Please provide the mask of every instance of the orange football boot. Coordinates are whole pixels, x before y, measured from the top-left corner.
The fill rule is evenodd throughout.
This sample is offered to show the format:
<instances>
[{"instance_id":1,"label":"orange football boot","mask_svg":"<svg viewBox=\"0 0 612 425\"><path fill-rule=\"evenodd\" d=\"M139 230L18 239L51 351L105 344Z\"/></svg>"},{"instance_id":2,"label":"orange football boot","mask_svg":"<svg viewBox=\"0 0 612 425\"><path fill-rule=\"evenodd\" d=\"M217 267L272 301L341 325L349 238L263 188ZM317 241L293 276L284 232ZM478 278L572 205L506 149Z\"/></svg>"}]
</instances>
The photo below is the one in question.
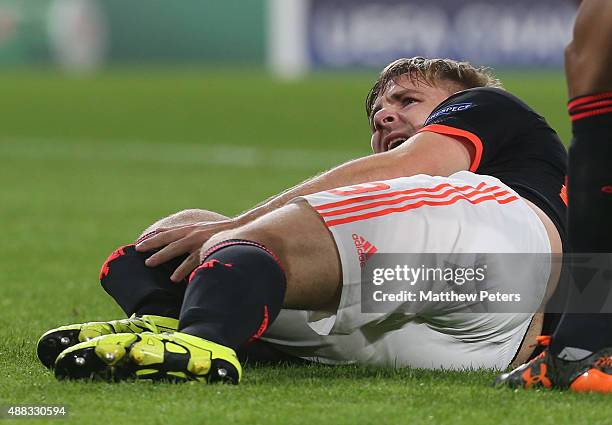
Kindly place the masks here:
<instances>
[{"instance_id":1,"label":"orange football boot","mask_svg":"<svg viewBox=\"0 0 612 425\"><path fill-rule=\"evenodd\" d=\"M580 360L574 361L566 360L553 355L546 349L536 357L512 371L501 375L495 381L495 387L524 388L522 389L554 388L579 392L612 393L612 346L600 350ZM540 336L537 340L539 345L546 347L550 345L551 340L550 336Z\"/></svg>"}]
</instances>

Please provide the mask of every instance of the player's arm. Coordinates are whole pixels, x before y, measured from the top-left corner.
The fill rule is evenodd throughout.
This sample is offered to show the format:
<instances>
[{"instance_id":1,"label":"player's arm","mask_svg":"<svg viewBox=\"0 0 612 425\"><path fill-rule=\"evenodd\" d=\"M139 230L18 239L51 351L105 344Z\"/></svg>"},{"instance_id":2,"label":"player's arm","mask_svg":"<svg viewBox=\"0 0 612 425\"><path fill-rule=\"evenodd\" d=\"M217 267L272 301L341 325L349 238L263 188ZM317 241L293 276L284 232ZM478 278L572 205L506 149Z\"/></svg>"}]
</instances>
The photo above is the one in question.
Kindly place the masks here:
<instances>
[{"instance_id":1,"label":"player's arm","mask_svg":"<svg viewBox=\"0 0 612 425\"><path fill-rule=\"evenodd\" d=\"M270 199L264 203L244 213L235 219L243 223L251 221L285 204L296 197L341 187L420 174L440 176L448 176L456 172L470 169L473 148L470 144L445 135L428 132L423 132L417 134L395 149L390 151L357 159L343 164L304 182Z\"/></svg>"},{"instance_id":2,"label":"player's arm","mask_svg":"<svg viewBox=\"0 0 612 425\"><path fill-rule=\"evenodd\" d=\"M447 176L459 171L471 169L473 150L467 141L441 134L426 131L417 134L398 147L390 151L361 158L348 162L310 179L278 195L233 219L212 223L202 223L170 229L161 229L158 233L137 245L137 250L144 251L165 247L147 259L147 265L156 266L189 252L194 253L215 233L240 226L284 205L296 197L341 187L370 182L420 174ZM173 280L179 281L190 271L197 266L198 256L193 254L173 275Z\"/></svg>"}]
</instances>

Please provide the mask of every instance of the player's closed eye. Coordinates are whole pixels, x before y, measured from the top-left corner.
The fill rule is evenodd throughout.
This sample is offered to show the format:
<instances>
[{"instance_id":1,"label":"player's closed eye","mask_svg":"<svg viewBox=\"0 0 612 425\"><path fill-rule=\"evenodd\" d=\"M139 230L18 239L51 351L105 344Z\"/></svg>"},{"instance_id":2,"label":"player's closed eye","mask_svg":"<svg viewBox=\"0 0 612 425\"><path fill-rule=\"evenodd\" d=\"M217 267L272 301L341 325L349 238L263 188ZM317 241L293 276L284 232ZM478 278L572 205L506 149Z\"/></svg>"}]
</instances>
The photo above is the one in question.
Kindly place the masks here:
<instances>
[{"instance_id":1,"label":"player's closed eye","mask_svg":"<svg viewBox=\"0 0 612 425\"><path fill-rule=\"evenodd\" d=\"M404 97L403 99L402 97L401 104L404 106L406 106L414 103L418 101L415 98L411 97Z\"/></svg>"}]
</instances>

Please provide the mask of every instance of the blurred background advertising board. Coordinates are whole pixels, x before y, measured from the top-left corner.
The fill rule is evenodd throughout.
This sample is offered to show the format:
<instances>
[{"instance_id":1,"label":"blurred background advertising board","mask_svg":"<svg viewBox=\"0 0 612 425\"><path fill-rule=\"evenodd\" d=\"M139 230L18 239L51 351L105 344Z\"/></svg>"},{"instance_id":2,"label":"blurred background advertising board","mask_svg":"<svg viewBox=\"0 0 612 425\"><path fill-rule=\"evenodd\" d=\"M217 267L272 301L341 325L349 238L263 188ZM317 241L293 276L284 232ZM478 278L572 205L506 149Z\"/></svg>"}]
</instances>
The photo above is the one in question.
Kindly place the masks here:
<instances>
[{"instance_id":1,"label":"blurred background advertising board","mask_svg":"<svg viewBox=\"0 0 612 425\"><path fill-rule=\"evenodd\" d=\"M310 69L337 69L379 67L399 57L421 56L449 57L497 67L557 67L562 64L564 47L570 38L573 19L576 12L576 2L572 0L387 0L272 0L270 5L282 12L270 14L274 37L270 45L277 50L271 53L272 65L277 72L289 76L303 73Z\"/></svg>"},{"instance_id":2,"label":"blurred background advertising board","mask_svg":"<svg viewBox=\"0 0 612 425\"><path fill-rule=\"evenodd\" d=\"M419 55L453 57L491 66L509 68L560 67L563 49L570 37L571 24L576 12L575 0L232 0L182 0L178 3L156 0L0 0L0 64L58 64L69 71L91 71L109 63L196 63L266 65L278 76L298 77L312 70L377 68L398 57Z\"/></svg>"},{"instance_id":3,"label":"blurred background advertising board","mask_svg":"<svg viewBox=\"0 0 612 425\"><path fill-rule=\"evenodd\" d=\"M190 63L230 64L235 63L264 64L264 28L265 0L182 0L178 3L161 0L0 0L0 64L57 64L70 71L89 71L107 64L153 63L157 64Z\"/></svg>"},{"instance_id":4,"label":"blurred background advertising board","mask_svg":"<svg viewBox=\"0 0 612 425\"><path fill-rule=\"evenodd\" d=\"M25 0L0 0L0 63L13 65L57 63L71 70L91 70L96 68L106 60L107 36L108 25L103 11L98 3L92 0L65 0L61 1L39 0L35 1Z\"/></svg>"}]
</instances>

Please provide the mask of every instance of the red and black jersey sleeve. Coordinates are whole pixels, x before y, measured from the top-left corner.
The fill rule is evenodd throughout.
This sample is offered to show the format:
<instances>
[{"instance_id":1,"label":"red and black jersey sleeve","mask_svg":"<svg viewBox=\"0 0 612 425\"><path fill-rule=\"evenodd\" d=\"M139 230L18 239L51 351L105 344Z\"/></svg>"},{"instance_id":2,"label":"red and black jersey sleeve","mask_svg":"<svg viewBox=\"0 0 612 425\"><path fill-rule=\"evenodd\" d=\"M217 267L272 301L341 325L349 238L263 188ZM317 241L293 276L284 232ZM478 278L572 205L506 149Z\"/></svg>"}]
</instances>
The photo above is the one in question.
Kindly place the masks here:
<instances>
[{"instance_id":1,"label":"red and black jersey sleeve","mask_svg":"<svg viewBox=\"0 0 612 425\"><path fill-rule=\"evenodd\" d=\"M430 115L421 131L429 131L469 141L474 146L474 154L470 168L472 172L494 176L537 205L554 221L563 238L565 231L565 203L563 198L567 159L567 152L556 133L542 117L520 100L504 90L491 88L476 88L457 93L442 102Z\"/></svg>"}]
</instances>

